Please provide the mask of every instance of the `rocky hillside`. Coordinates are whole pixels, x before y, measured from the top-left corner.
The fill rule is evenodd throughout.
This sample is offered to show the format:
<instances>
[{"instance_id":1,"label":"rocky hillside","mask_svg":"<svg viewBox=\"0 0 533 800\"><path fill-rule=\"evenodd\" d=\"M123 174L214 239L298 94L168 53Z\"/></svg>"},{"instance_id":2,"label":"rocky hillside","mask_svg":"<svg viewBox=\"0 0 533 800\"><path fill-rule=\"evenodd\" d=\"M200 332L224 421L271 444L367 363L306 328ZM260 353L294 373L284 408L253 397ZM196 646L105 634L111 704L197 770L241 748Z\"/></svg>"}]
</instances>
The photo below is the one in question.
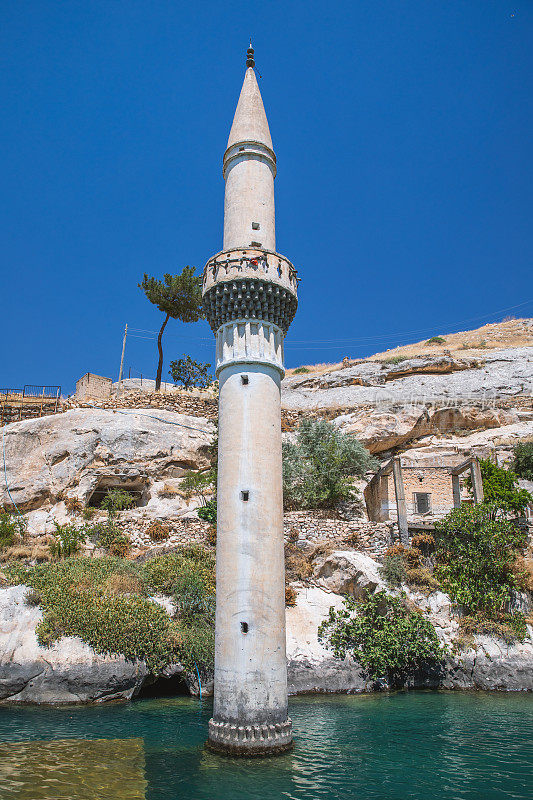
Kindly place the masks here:
<instances>
[{"instance_id":1,"label":"rocky hillside","mask_svg":"<svg viewBox=\"0 0 533 800\"><path fill-rule=\"evenodd\" d=\"M110 488L122 488L135 495L135 508L121 512L117 523L129 538L133 559L196 540L213 551L209 524L198 519L199 496L190 496L181 489L181 479L188 470L203 471L209 466L209 444L215 431L216 401L211 395L179 393L157 395L132 391L117 399L94 404L69 401L61 414L13 423L4 427L5 469L0 485L0 505L21 510L28 524L25 541L0 556L33 561L48 558L48 538L57 524L84 524L83 508L96 505ZM533 341L531 320L517 320L446 337L444 345L417 344L366 359L288 375L282 385L283 426L288 436L303 416L324 417L358 438L380 458L409 449L410 461L422 463L428 455L455 453L493 457L505 463L517 441L533 440ZM296 573L291 579L296 603L287 610L289 680L292 691L361 691L365 686L360 667L348 659L339 663L318 643L317 627L331 605L339 606L341 591L355 595L380 588L379 559L395 537L394 523L368 523L361 509L358 516L329 519L318 513L290 512L284 518L287 537L306 562L304 579ZM40 609L27 603L24 587L0 587L0 700L71 702L133 696L151 676L143 663L132 664L117 656L99 656L76 637L64 637L52 648L39 647L34 633L40 618ZM473 649L449 660L444 685L454 688L531 689L532 644L503 646L501 642L480 637ZM427 596L411 592L413 603L427 609L443 641L452 642L455 632L449 598L437 591ZM153 540L153 523L165 525L165 542ZM96 522L106 519L103 509L91 511ZM96 547L89 541L85 547L89 554Z\"/></svg>"}]
</instances>

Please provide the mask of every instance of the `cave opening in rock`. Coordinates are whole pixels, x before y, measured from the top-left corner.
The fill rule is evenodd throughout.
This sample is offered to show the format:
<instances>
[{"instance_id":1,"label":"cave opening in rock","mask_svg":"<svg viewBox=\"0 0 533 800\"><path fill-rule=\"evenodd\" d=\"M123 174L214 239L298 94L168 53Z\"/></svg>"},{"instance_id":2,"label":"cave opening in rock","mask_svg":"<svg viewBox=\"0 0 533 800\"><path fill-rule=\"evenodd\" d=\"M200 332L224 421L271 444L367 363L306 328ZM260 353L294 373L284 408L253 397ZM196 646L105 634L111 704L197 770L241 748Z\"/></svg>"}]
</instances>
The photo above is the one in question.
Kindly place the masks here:
<instances>
[{"instance_id":1,"label":"cave opening in rock","mask_svg":"<svg viewBox=\"0 0 533 800\"><path fill-rule=\"evenodd\" d=\"M132 507L143 507L147 505L150 495L148 488L142 481L130 482L111 480L100 481L98 485L93 491L87 501L87 506L95 508L101 508L104 500L111 491L118 489L126 492L132 496L134 500Z\"/></svg>"},{"instance_id":2,"label":"cave opening in rock","mask_svg":"<svg viewBox=\"0 0 533 800\"><path fill-rule=\"evenodd\" d=\"M176 675L169 677L159 677L150 683L145 682L136 697L139 699L146 698L159 698L179 696L192 696L186 682L181 675Z\"/></svg>"}]
</instances>

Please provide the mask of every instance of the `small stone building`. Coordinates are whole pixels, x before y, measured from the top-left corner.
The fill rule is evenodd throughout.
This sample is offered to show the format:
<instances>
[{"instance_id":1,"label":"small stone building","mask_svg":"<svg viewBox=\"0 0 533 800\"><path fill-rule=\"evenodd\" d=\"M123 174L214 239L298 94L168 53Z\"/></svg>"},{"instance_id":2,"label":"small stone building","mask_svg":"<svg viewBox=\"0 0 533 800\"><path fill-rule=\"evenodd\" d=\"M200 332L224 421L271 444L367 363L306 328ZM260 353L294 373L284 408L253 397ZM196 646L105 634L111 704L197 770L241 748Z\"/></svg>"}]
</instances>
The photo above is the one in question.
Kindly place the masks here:
<instances>
[{"instance_id":1,"label":"small stone building","mask_svg":"<svg viewBox=\"0 0 533 800\"><path fill-rule=\"evenodd\" d=\"M365 489L364 494L369 520L377 522L385 522L391 519L398 521L402 540L407 538L408 527L417 527L442 517L463 503L481 502L483 498L483 489L479 462L477 458L462 459L458 454L423 460L410 461L408 456L396 457L388 461L373 477ZM465 481L467 472L472 481L473 497L466 489Z\"/></svg>"},{"instance_id":2,"label":"small stone building","mask_svg":"<svg viewBox=\"0 0 533 800\"><path fill-rule=\"evenodd\" d=\"M90 373L85 373L76 383L76 391L75 395L77 399L104 399L110 397L112 389L112 379Z\"/></svg>"}]
</instances>

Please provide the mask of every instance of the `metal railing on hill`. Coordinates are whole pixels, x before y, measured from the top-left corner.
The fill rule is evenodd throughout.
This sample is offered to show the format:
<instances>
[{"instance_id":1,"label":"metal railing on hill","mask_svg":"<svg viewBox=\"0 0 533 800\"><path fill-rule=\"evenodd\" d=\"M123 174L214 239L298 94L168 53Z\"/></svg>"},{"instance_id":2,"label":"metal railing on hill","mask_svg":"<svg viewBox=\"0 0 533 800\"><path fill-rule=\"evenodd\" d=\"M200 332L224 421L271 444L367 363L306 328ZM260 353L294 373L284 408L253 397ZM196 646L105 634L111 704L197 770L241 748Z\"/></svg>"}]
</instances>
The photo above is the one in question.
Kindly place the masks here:
<instances>
[{"instance_id":1,"label":"metal railing on hill","mask_svg":"<svg viewBox=\"0 0 533 800\"><path fill-rule=\"evenodd\" d=\"M32 385L28 384L21 388L0 388L0 426L16 421L57 413L60 409L61 385Z\"/></svg>"}]
</instances>

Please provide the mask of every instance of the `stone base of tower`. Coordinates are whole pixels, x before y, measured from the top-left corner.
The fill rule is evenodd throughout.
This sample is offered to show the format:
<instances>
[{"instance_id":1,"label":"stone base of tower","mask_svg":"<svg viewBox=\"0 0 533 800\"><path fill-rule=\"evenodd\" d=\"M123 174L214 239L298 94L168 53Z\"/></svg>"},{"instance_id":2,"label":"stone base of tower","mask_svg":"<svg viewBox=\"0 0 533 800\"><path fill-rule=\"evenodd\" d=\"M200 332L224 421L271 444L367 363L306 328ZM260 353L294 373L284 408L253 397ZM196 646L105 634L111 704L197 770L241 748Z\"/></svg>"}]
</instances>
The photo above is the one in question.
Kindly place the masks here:
<instances>
[{"instance_id":1,"label":"stone base of tower","mask_svg":"<svg viewBox=\"0 0 533 800\"><path fill-rule=\"evenodd\" d=\"M291 750L293 746L291 718L287 718L286 722L274 724L259 724L242 726L232 723L217 721L212 718L209 722L209 737L205 745L210 751L229 756L243 756L248 757L276 755Z\"/></svg>"}]
</instances>

